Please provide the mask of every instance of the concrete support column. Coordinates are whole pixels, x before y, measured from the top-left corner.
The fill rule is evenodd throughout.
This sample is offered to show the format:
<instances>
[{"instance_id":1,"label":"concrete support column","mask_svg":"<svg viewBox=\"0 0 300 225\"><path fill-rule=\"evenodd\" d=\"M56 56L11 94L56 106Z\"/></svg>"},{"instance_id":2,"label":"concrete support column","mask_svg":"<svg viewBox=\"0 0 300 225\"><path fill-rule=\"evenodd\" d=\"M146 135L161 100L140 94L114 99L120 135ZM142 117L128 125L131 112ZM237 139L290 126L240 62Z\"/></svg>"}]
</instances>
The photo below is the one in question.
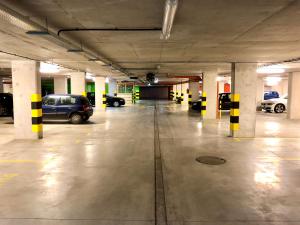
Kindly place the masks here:
<instances>
[{"instance_id":1,"label":"concrete support column","mask_svg":"<svg viewBox=\"0 0 300 225\"><path fill-rule=\"evenodd\" d=\"M114 96L115 93L117 93L117 84L116 80L112 79L110 79L109 82L109 90L108 94L111 96Z\"/></svg>"},{"instance_id":2,"label":"concrete support column","mask_svg":"<svg viewBox=\"0 0 300 225\"><path fill-rule=\"evenodd\" d=\"M264 78L262 77L258 77L257 80L256 96L257 101L256 102L258 108L261 104L261 103L264 99Z\"/></svg>"},{"instance_id":3,"label":"concrete support column","mask_svg":"<svg viewBox=\"0 0 300 225\"><path fill-rule=\"evenodd\" d=\"M85 91L86 86L86 82L85 73L83 72L74 72L70 74L71 76L71 93L77 95L86 95L86 89Z\"/></svg>"},{"instance_id":4,"label":"concrete support column","mask_svg":"<svg viewBox=\"0 0 300 225\"><path fill-rule=\"evenodd\" d=\"M103 104L103 92L105 92L105 82L106 78L104 77L95 77L95 106L97 110L99 110L104 109Z\"/></svg>"},{"instance_id":5,"label":"concrete support column","mask_svg":"<svg viewBox=\"0 0 300 225\"><path fill-rule=\"evenodd\" d=\"M300 119L300 104L299 100L300 92L300 72L289 73L288 88L288 119Z\"/></svg>"},{"instance_id":6,"label":"concrete support column","mask_svg":"<svg viewBox=\"0 0 300 225\"><path fill-rule=\"evenodd\" d=\"M3 93L4 91L3 79L1 77L0 79L0 93Z\"/></svg>"},{"instance_id":7,"label":"concrete support column","mask_svg":"<svg viewBox=\"0 0 300 225\"><path fill-rule=\"evenodd\" d=\"M16 139L37 139L42 138L43 133L42 129L42 125L40 120L42 115L41 104L41 77L39 71L39 63L34 61L12 61L12 74L13 90L14 112L14 119L15 135Z\"/></svg>"},{"instance_id":8,"label":"concrete support column","mask_svg":"<svg viewBox=\"0 0 300 225\"><path fill-rule=\"evenodd\" d=\"M238 104L234 103L239 108L231 111L231 119L234 125L235 126L231 126L231 134L234 137L255 137L256 117L256 95L252 93L254 92L255 94L257 82L257 72L256 74L257 65L254 63L232 63L231 79L232 85L232 99L234 95L235 97L234 102L239 102Z\"/></svg>"},{"instance_id":9,"label":"concrete support column","mask_svg":"<svg viewBox=\"0 0 300 225\"><path fill-rule=\"evenodd\" d=\"M217 72L216 70L214 71L208 71L204 73L203 78L203 92L207 93L206 94L206 100L207 104L206 109L206 115L203 115L203 119L216 119L217 117Z\"/></svg>"},{"instance_id":10,"label":"concrete support column","mask_svg":"<svg viewBox=\"0 0 300 225\"><path fill-rule=\"evenodd\" d=\"M68 92L67 78L62 76L63 77L54 77L54 93L57 94L67 94Z\"/></svg>"},{"instance_id":11,"label":"concrete support column","mask_svg":"<svg viewBox=\"0 0 300 225\"><path fill-rule=\"evenodd\" d=\"M200 89L199 82L190 82L189 85L189 90L192 96L192 101L198 101L199 99L199 91Z\"/></svg>"}]
</instances>

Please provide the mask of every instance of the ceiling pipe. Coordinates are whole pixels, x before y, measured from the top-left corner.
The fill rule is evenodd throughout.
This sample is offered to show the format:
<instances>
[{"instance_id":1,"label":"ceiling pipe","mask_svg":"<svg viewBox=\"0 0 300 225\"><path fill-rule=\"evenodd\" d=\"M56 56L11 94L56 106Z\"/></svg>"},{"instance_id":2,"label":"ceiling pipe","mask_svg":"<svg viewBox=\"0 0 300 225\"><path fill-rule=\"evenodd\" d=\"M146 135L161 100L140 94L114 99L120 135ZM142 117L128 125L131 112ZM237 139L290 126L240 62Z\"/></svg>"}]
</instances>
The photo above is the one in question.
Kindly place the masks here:
<instances>
[{"instance_id":1,"label":"ceiling pipe","mask_svg":"<svg viewBox=\"0 0 300 225\"><path fill-rule=\"evenodd\" d=\"M62 32L77 32L96 31L100 31L117 32L137 32L154 31L163 31L161 30L163 29L154 27L155 28L72 28L60 29L57 33L57 34L59 37Z\"/></svg>"},{"instance_id":2,"label":"ceiling pipe","mask_svg":"<svg viewBox=\"0 0 300 225\"><path fill-rule=\"evenodd\" d=\"M113 65L114 69L128 76L131 76L128 72L119 66L114 64L110 60L103 56L87 48L83 48L81 44L74 41L69 38L68 39L60 37L56 33L51 31L37 23L33 21L13 10L0 3L0 17L11 23L16 25L16 26L29 31L29 35L33 30L36 36L39 31L43 33L42 37L45 39L50 41L64 48L69 49L83 49L83 51L76 53L81 55L88 59L99 59L96 62L102 61L104 63ZM47 35L43 35L45 31L47 31Z\"/></svg>"},{"instance_id":3,"label":"ceiling pipe","mask_svg":"<svg viewBox=\"0 0 300 225\"><path fill-rule=\"evenodd\" d=\"M170 38L170 36L172 28L176 13L178 5L178 0L166 0L165 7L163 22L162 29L161 39L166 40Z\"/></svg>"}]
</instances>

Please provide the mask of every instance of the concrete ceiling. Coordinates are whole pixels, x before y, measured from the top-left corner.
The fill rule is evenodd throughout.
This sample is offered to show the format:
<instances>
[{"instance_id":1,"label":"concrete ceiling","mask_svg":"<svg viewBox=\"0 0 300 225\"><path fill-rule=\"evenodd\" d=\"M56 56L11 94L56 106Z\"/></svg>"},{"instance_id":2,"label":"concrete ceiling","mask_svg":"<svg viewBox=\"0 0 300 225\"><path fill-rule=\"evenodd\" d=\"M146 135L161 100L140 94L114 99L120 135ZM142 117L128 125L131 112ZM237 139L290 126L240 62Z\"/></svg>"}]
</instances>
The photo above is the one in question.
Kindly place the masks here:
<instances>
[{"instance_id":1,"label":"concrete ceiling","mask_svg":"<svg viewBox=\"0 0 300 225\"><path fill-rule=\"evenodd\" d=\"M99 31L69 32L60 33L62 37L70 38L119 65L131 73L138 76L144 76L146 72L153 71L163 78L168 74L175 75L198 75L205 71L213 68L224 74L230 70L229 62L279 62L300 57L300 1L294 0L194 0L180 0L170 39L166 41L160 40L160 31L132 32ZM48 28L55 33L60 29L71 28L153 28L161 27L164 9L164 0L158 0L36 0L32 1L22 0L1 0L2 4L29 19L43 26L48 22ZM54 62L73 68L92 72L99 75L111 75L122 79L122 75L117 71L112 71L109 66L94 62L90 62L82 55L67 52L65 48L40 36L32 36L25 34L25 31L0 18L0 50L36 59ZM9 56L0 54L0 63Z\"/></svg>"}]
</instances>

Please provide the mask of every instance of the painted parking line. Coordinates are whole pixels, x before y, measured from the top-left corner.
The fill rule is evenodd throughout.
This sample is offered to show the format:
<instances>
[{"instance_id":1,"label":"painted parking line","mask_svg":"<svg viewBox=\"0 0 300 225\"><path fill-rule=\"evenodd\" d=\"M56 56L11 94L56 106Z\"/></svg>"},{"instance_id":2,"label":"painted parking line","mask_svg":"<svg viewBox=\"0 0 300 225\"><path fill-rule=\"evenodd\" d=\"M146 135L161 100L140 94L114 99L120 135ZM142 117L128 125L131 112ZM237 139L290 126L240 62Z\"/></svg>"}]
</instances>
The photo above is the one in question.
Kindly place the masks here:
<instances>
[{"instance_id":1,"label":"painted parking line","mask_svg":"<svg viewBox=\"0 0 300 225\"><path fill-rule=\"evenodd\" d=\"M19 176L19 174L13 173L11 174L0 174L0 188L4 185L10 181L14 178L18 176Z\"/></svg>"}]
</instances>

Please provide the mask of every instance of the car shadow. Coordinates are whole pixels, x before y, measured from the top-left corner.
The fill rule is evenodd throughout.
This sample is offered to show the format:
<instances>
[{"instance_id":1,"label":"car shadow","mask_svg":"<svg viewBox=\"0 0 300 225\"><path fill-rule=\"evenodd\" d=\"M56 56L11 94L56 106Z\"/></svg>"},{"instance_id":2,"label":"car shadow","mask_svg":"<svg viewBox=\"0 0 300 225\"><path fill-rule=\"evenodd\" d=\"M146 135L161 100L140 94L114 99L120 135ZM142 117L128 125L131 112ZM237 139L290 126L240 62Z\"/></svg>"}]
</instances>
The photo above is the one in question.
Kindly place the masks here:
<instances>
[{"instance_id":1,"label":"car shadow","mask_svg":"<svg viewBox=\"0 0 300 225\"><path fill-rule=\"evenodd\" d=\"M92 121L82 122L84 123L78 124L73 124L68 121L43 121L43 124L48 125L67 125L65 124L72 125L77 125L81 126L82 125L89 125L98 124Z\"/></svg>"}]
</instances>

